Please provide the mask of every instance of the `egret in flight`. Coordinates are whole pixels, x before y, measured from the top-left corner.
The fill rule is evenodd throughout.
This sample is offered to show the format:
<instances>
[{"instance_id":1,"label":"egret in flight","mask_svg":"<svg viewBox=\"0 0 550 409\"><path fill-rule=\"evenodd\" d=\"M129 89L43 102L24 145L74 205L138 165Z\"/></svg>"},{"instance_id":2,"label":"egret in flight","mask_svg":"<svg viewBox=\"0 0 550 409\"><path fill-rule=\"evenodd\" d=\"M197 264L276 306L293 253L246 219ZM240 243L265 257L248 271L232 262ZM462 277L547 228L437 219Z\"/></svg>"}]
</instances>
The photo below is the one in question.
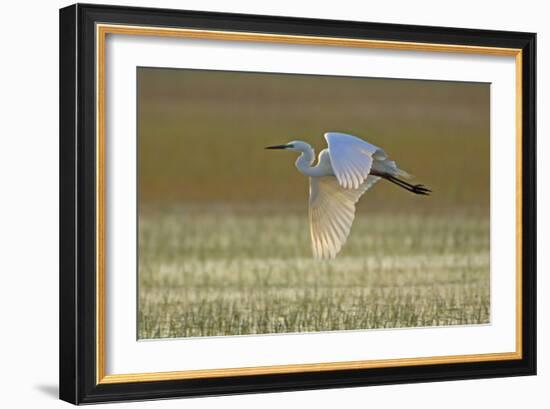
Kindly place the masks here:
<instances>
[{"instance_id":1,"label":"egret in flight","mask_svg":"<svg viewBox=\"0 0 550 409\"><path fill-rule=\"evenodd\" d=\"M266 149L282 149L301 153L295 163L299 172L309 177L310 186L309 199L309 218L312 247L314 257L319 259L334 258L341 249L349 235L355 214L355 205L361 196L381 178L415 194L428 196L431 190L422 185L412 185L402 179L411 177L408 173L398 168L395 162L388 159L387 154L380 148L352 135L330 131L324 135L329 147L321 151L315 166L315 151L308 143L301 141L292 141L286 144L266 147Z\"/></svg>"}]
</instances>

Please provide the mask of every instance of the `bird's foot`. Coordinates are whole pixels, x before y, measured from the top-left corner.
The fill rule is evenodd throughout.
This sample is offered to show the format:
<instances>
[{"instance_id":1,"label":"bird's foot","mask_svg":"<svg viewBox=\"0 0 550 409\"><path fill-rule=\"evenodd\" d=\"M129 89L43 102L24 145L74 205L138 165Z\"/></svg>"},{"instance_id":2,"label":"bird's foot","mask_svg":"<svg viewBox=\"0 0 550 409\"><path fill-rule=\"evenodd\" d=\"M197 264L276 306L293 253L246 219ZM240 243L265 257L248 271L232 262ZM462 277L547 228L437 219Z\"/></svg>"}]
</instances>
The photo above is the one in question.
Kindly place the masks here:
<instances>
[{"instance_id":1,"label":"bird's foot","mask_svg":"<svg viewBox=\"0 0 550 409\"><path fill-rule=\"evenodd\" d=\"M419 184L413 186L411 191L416 194L423 195L429 195L432 191L428 188L423 185Z\"/></svg>"}]
</instances>

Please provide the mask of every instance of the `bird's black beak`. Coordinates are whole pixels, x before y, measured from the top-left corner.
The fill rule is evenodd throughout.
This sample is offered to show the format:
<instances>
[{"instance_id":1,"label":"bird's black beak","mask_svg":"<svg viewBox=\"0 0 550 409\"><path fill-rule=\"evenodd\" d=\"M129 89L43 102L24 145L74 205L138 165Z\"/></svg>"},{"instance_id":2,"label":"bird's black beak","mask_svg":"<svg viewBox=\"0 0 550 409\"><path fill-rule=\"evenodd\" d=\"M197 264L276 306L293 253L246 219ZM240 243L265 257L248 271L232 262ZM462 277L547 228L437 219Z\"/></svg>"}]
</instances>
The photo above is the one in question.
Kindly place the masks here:
<instances>
[{"instance_id":1,"label":"bird's black beak","mask_svg":"<svg viewBox=\"0 0 550 409\"><path fill-rule=\"evenodd\" d=\"M288 148L288 145L274 145L276 146L270 146L264 148L266 149L284 149Z\"/></svg>"}]
</instances>

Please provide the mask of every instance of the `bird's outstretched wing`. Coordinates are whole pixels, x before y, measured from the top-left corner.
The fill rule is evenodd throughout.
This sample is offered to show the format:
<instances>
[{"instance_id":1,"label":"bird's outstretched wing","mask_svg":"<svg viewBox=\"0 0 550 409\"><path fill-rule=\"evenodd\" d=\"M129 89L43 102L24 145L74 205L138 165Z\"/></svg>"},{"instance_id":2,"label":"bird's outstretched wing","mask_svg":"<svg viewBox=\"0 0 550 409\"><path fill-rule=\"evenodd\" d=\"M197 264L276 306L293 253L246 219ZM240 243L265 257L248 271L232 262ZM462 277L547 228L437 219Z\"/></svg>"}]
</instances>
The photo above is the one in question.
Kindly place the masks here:
<instances>
[{"instance_id":1,"label":"bird's outstretched wing","mask_svg":"<svg viewBox=\"0 0 550 409\"><path fill-rule=\"evenodd\" d=\"M329 132L324 135L328 145L332 167L339 184L345 188L349 188L358 189L369 174L372 166L373 159L386 160L386 153L380 148L352 135L334 132Z\"/></svg>"},{"instance_id":2,"label":"bird's outstretched wing","mask_svg":"<svg viewBox=\"0 0 550 409\"><path fill-rule=\"evenodd\" d=\"M381 178L371 175L356 189L348 189L340 186L336 178L331 176L321 177L310 177L309 219L313 253L315 258L321 259L326 258L334 258L346 241L351 229L355 214L355 205L361 196L365 192Z\"/></svg>"}]
</instances>

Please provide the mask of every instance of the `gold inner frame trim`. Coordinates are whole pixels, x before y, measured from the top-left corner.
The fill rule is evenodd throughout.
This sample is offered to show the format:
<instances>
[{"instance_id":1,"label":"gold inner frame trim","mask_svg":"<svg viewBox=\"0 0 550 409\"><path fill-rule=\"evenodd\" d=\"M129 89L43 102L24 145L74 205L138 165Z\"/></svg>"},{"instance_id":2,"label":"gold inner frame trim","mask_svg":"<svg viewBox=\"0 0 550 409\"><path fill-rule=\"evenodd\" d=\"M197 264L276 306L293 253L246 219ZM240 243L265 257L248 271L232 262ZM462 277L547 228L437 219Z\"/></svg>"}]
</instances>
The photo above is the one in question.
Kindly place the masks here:
<instances>
[{"instance_id":1,"label":"gold inner frame trim","mask_svg":"<svg viewBox=\"0 0 550 409\"><path fill-rule=\"evenodd\" d=\"M97 265L96 278L96 384L102 384L210 378L221 377L343 370L457 363L517 360L522 358L522 178L522 49L444 44L374 40L360 39L242 32L105 24L96 24L96 31L96 173L96 221L96 261ZM105 198L105 45L107 34L188 38L231 41L240 41L306 45L333 46L407 51L461 53L506 56L514 56L516 68L516 254L516 349L511 352L373 360L249 367L124 374L105 374L105 365Z\"/></svg>"}]
</instances>

